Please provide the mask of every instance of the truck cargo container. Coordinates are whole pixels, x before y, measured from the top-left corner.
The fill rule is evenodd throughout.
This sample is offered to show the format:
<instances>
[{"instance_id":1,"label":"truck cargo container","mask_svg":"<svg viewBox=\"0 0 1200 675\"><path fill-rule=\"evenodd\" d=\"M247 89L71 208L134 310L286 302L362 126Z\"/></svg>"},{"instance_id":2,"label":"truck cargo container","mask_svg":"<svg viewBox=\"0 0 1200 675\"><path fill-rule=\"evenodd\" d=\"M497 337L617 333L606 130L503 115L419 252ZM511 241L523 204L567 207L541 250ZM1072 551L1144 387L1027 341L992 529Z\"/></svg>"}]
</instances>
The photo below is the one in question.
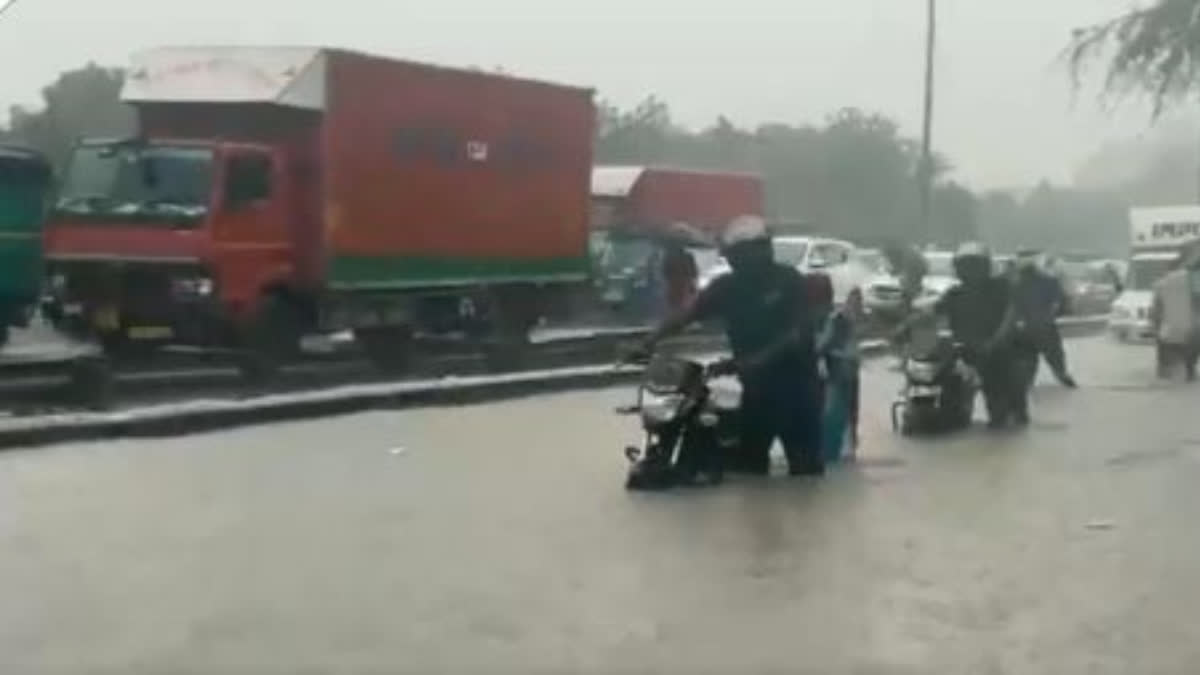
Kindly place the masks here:
<instances>
[{"instance_id":1,"label":"truck cargo container","mask_svg":"<svg viewBox=\"0 0 1200 675\"><path fill-rule=\"evenodd\" d=\"M121 97L138 112L138 138L82 141L73 154L46 237L47 252L64 308L111 346L174 343L236 345L255 367L264 367L295 346L302 332L352 329L371 355L386 365L400 365L413 332L469 331L497 344L518 345L551 297L587 280L587 225L594 117L592 91L475 71L442 68L329 48L158 48L135 56Z\"/></svg>"},{"instance_id":2,"label":"truck cargo container","mask_svg":"<svg viewBox=\"0 0 1200 675\"><path fill-rule=\"evenodd\" d=\"M39 152L19 146L0 145L0 345L7 344L10 327L28 325L40 296L44 280L44 267L42 241L42 229L48 194L52 185L52 172L48 162Z\"/></svg>"},{"instance_id":3,"label":"truck cargo container","mask_svg":"<svg viewBox=\"0 0 1200 675\"><path fill-rule=\"evenodd\" d=\"M752 174L699 171L665 167L598 166L592 172L591 246L594 259L596 291L606 307L643 319L656 311L655 291L657 254L663 241L672 240L698 247L712 247L721 230L738 216L764 214L764 193L761 177ZM715 256L693 256L711 260Z\"/></svg>"},{"instance_id":4,"label":"truck cargo container","mask_svg":"<svg viewBox=\"0 0 1200 675\"><path fill-rule=\"evenodd\" d=\"M597 230L618 231L649 236L674 236L686 229L692 229L700 237L713 238L738 215L764 215L764 192L761 178L755 174L701 171L664 167L620 166L597 166L592 173L592 229Z\"/></svg>"}]
</instances>

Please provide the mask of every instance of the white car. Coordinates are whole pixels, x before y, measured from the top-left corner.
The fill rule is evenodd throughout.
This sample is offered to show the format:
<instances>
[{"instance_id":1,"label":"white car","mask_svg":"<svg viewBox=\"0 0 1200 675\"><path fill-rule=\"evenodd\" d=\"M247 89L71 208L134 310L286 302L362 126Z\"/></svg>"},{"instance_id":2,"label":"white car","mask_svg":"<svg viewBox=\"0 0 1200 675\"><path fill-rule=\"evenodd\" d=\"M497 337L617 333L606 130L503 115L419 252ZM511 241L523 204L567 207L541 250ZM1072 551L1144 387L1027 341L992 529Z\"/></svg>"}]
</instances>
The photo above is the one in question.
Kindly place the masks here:
<instances>
[{"instance_id":1,"label":"white car","mask_svg":"<svg viewBox=\"0 0 1200 675\"><path fill-rule=\"evenodd\" d=\"M1118 340L1125 341L1149 340L1154 338L1150 317L1150 313L1153 302L1153 284L1165 274L1178 256L1175 251L1137 253L1131 259L1124 289L1112 303L1108 321L1109 330Z\"/></svg>"},{"instance_id":2,"label":"white car","mask_svg":"<svg viewBox=\"0 0 1200 675\"><path fill-rule=\"evenodd\" d=\"M889 270L873 275L864 286L864 304L868 314L895 318L903 309L901 283L897 275ZM917 307L925 308L930 306L948 290L958 283L953 267L953 253L944 251L925 251L924 255L928 270L922 281L922 293L914 302Z\"/></svg>"},{"instance_id":3,"label":"white car","mask_svg":"<svg viewBox=\"0 0 1200 675\"><path fill-rule=\"evenodd\" d=\"M849 242L832 238L801 236L777 236L772 239L776 262L793 266L803 274L821 272L829 276L833 286L835 304L843 304L853 292L860 292L874 272L867 257L860 257L855 246ZM700 280L701 289L719 275L729 271L728 264L723 262L701 272Z\"/></svg>"}]
</instances>

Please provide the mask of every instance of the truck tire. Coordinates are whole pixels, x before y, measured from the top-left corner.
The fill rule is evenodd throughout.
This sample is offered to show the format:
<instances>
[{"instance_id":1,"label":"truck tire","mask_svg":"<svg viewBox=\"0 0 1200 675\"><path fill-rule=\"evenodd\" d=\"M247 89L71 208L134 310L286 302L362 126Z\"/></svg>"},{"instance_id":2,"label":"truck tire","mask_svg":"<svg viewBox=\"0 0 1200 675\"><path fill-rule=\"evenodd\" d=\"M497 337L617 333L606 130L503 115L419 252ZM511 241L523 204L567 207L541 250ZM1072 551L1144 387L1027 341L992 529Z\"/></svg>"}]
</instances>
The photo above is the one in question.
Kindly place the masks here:
<instances>
[{"instance_id":1,"label":"truck tire","mask_svg":"<svg viewBox=\"0 0 1200 675\"><path fill-rule=\"evenodd\" d=\"M389 374L399 374L408 371L411 365L412 347L412 330L404 326L381 326L379 327L359 328L354 331L355 340L359 344L369 360L378 368Z\"/></svg>"},{"instance_id":2,"label":"truck tire","mask_svg":"<svg viewBox=\"0 0 1200 675\"><path fill-rule=\"evenodd\" d=\"M158 351L158 346L152 343L139 342L131 339L122 331L100 334L97 338L105 355L115 361L122 362L144 360L154 355Z\"/></svg>"},{"instance_id":3,"label":"truck tire","mask_svg":"<svg viewBox=\"0 0 1200 675\"><path fill-rule=\"evenodd\" d=\"M522 369L528 363L530 348L530 332L538 320L533 301L535 296L524 289L515 289L509 293L497 292L492 301L489 314L489 330L483 342L483 357L488 370L495 372L507 372Z\"/></svg>"},{"instance_id":4,"label":"truck tire","mask_svg":"<svg viewBox=\"0 0 1200 675\"><path fill-rule=\"evenodd\" d=\"M282 294L270 294L261 301L253 318L243 334L238 366L244 378L252 383L262 383L275 378L284 364L299 353L301 332L299 319L295 309Z\"/></svg>"},{"instance_id":5,"label":"truck tire","mask_svg":"<svg viewBox=\"0 0 1200 675\"><path fill-rule=\"evenodd\" d=\"M80 359L73 364L70 371L69 396L79 406L93 410L105 410L111 407L113 395L113 379L109 360L102 357L90 357Z\"/></svg>"}]
</instances>

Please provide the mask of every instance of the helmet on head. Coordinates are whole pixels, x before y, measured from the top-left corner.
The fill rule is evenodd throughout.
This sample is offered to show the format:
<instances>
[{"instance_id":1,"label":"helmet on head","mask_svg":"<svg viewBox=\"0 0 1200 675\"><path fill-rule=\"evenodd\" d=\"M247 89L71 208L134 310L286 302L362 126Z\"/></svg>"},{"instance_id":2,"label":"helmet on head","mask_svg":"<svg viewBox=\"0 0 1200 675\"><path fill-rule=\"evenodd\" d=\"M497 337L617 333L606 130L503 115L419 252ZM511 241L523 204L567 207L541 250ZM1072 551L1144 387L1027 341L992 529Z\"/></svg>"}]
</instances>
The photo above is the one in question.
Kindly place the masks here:
<instances>
[{"instance_id":1,"label":"helmet on head","mask_svg":"<svg viewBox=\"0 0 1200 675\"><path fill-rule=\"evenodd\" d=\"M990 259L990 252L986 245L980 242L965 242L959 246L955 253L955 259L978 257L986 258Z\"/></svg>"},{"instance_id":2,"label":"helmet on head","mask_svg":"<svg viewBox=\"0 0 1200 675\"><path fill-rule=\"evenodd\" d=\"M979 242L968 242L959 246L954 255L953 262L957 278L961 280L972 281L988 277L992 272L992 261L989 249L983 244Z\"/></svg>"},{"instance_id":3,"label":"helmet on head","mask_svg":"<svg viewBox=\"0 0 1200 675\"><path fill-rule=\"evenodd\" d=\"M770 233L762 217L745 215L734 219L723 231L720 238L720 248L732 271L739 276L750 277L760 277L771 269L774 262Z\"/></svg>"},{"instance_id":4,"label":"helmet on head","mask_svg":"<svg viewBox=\"0 0 1200 675\"><path fill-rule=\"evenodd\" d=\"M1032 270L1040 267L1042 254L1036 249L1026 248L1018 251L1016 260L1018 267L1024 270Z\"/></svg>"},{"instance_id":5,"label":"helmet on head","mask_svg":"<svg viewBox=\"0 0 1200 675\"><path fill-rule=\"evenodd\" d=\"M721 249L728 249L742 244L768 240L771 236L764 220L760 217L752 215L742 215L731 221L721 234L719 241Z\"/></svg>"}]
</instances>

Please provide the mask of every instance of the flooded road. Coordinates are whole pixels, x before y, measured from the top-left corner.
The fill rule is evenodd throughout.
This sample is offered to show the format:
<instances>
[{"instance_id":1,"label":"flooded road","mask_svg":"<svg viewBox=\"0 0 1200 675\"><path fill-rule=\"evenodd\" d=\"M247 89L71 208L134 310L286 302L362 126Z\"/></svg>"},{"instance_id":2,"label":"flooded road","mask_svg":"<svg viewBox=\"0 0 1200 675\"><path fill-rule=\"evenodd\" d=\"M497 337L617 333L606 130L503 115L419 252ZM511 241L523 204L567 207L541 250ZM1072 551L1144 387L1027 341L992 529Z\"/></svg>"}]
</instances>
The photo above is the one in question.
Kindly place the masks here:
<instances>
[{"instance_id":1,"label":"flooded road","mask_svg":"<svg viewBox=\"0 0 1200 675\"><path fill-rule=\"evenodd\" d=\"M1036 394L1032 429L1002 435L979 430L936 441L902 440L891 433L886 409L899 381L884 359L870 364L864 379L864 444L859 465L840 468L820 482L803 479L738 480L716 490L633 496L624 491L622 445L638 438L632 420L611 413L633 393L625 388L472 407L380 413L167 440L78 445L0 454L0 661L13 673L369 673L498 672L1143 673L1192 673L1200 659L1199 537L1194 522L1200 499L1200 387L1151 383L1151 352L1097 338L1068 343L1083 389L1068 392L1044 380Z\"/></svg>"}]
</instances>

